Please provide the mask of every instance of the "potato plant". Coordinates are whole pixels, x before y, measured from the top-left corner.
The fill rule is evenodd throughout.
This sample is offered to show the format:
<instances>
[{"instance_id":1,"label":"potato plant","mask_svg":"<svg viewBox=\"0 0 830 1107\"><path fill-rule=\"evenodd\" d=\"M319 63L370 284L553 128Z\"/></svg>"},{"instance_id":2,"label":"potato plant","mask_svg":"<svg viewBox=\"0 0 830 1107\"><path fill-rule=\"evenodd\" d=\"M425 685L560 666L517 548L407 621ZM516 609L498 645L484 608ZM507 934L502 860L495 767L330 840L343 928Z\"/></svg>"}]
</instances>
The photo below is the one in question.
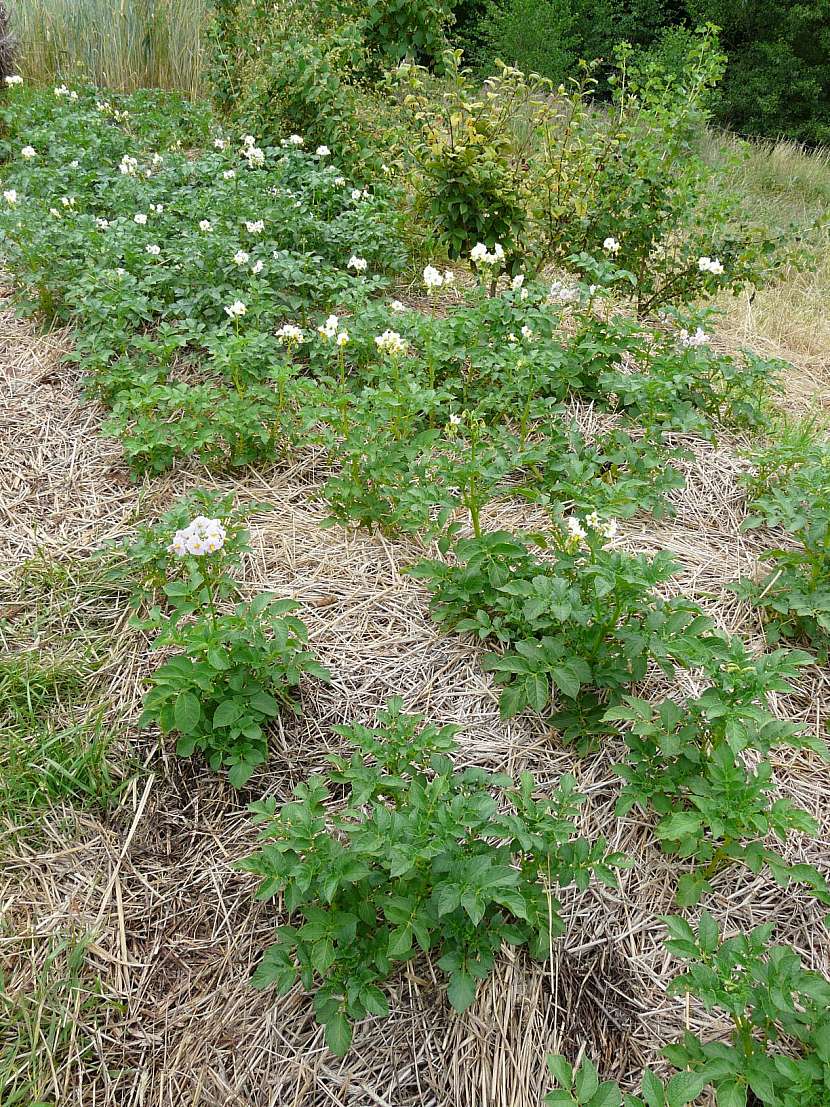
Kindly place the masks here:
<instances>
[{"instance_id":1,"label":"potato plant","mask_svg":"<svg viewBox=\"0 0 830 1107\"><path fill-rule=\"evenodd\" d=\"M554 790L540 793L529 773L518 780L472 767L460 771L453 763L455 727L437 727L404 712L398 699L380 713L375 727L356 725L337 728L355 749L351 757L331 756L332 770L295 786L295 799L278 808L273 798L251 806L263 829L261 848L239 866L260 877L259 899L280 898L290 922L281 923L253 978L256 985L288 992L298 979L314 996L314 1009L332 1051L341 1055L350 1048L353 1020L388 1014L387 983L399 966L427 952L448 978L447 998L461 1012L473 1003L478 982L488 976L502 942L526 948L536 957L548 957L552 938L564 932L556 890L571 884L585 889L592 875L614 886L614 868L625 862L602 842L576 836L574 821L581 800L572 777L563 777Z\"/></svg>"}]
</instances>

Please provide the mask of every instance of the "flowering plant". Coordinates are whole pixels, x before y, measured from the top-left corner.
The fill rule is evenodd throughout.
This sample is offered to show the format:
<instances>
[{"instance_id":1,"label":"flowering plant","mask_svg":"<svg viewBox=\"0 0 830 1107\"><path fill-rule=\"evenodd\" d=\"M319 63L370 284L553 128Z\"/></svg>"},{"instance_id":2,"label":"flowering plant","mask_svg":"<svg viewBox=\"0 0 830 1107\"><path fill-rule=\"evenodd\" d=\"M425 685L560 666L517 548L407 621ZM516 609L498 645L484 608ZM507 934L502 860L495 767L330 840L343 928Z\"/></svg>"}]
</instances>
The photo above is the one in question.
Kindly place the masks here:
<instances>
[{"instance_id":1,"label":"flowering plant","mask_svg":"<svg viewBox=\"0 0 830 1107\"><path fill-rule=\"evenodd\" d=\"M297 711L296 692L305 673L326 681L329 675L306 648L307 632L303 623L292 614L298 604L265 593L248 602L237 603L229 613L220 607L237 590L228 568L238 565L248 536L230 500L200 494L173 509L158 528L148 529L128 549L128 556L144 578L135 601L146 600L159 587L170 607L169 613L155 605L146 624L161 629L153 645L179 650L150 675L141 723L156 723L163 734L177 733L177 754L188 757L197 750L203 753L212 769L227 768L231 784L239 788L267 758L267 725L281 710ZM195 502L220 511L217 516L198 515L183 526L176 525ZM163 573L174 578L161 583Z\"/></svg>"}]
</instances>

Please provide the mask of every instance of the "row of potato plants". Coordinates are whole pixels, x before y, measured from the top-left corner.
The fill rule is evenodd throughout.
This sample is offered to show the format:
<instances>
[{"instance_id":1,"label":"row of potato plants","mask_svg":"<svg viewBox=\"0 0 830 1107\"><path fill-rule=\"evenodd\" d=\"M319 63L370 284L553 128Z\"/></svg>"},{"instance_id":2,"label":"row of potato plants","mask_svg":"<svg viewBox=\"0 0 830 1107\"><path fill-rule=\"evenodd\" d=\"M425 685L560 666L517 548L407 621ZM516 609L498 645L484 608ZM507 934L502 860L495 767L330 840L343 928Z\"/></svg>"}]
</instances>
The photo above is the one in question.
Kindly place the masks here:
<instances>
[{"instance_id":1,"label":"row of potato plants","mask_svg":"<svg viewBox=\"0 0 830 1107\"><path fill-rule=\"evenodd\" d=\"M228 134L203 109L144 92L129 98L63 87L36 93L14 87L3 107L3 247L25 304L51 321L75 323L75 353L89 391L110 408L109 424L136 476L196 459L214 470L268 462L305 450L324 455L332 470L323 492L335 522L438 539L441 556L412 568L428 584L439 623L492 645L483 662L501 688L502 714L541 711L564 739L584 748L621 731L627 747L619 809L653 808L659 844L692 864L678 881L679 904L696 904L720 869L737 862L807 884L824 903L830 896L818 871L787 863L764 844L770 833L815 832L811 818L774 794L768 751L783 744L825 750L768 710L767 695L786 691L809 655L780 649L758 657L716 630L695 603L659 594L677 568L668 556L634 557L612 547L618 516L671 510L671 492L684 483L678 433L713 434L720 426L763 428L776 366L748 353L736 358L712 352L703 329L706 316L676 305L648 325L619 308L618 293L638 279L617 265L615 237L572 259L581 279L552 285L506 266L496 242L472 249L469 280L428 264L419 282L445 311L417 310L387 296L408 262L394 185L346 180L328 147L306 150L300 135L261 150L255 136ZM504 939L544 957L563 926L555 889L613 876L625 859L575 835L577 797L572 779L542 797L531 779L454 768L454 733L411 717L394 700L373 727L340 728L357 752L298 788L296 801L257 804L264 845L244 866L262 876L262 898L278 897L299 926L283 926L256 975L259 984L316 987L315 1010L336 1053L349 1048L352 1020L388 1010L384 985L397 964L434 949L456 1009L466 1008ZM292 604L266 595L230 606L246 534L233 505L204 497L183 503L129 546L125 556L139 579L140 620L176 653L151 675L144 717L241 786L266 759L269 719L293 705L303 676L326 680ZM759 521L783 525L803 539L806 555L781 551L776 579L751 588L771 612L770 637L808 636L819 648L828 624L819 603L827 571L827 526L813 509L827 449L794 433L759 454L751 491ZM765 1010L764 1043L794 1023L754 998L747 983L738 1015L745 1067L692 1049L669 1058L713 1082L729 1107L750 1089L766 1102L783 1102L797 1078L781 1058L747 1067L761 1031L753 1003ZM685 703L650 704L630 694L652 666L700 670L707 687ZM511 495L536 505L551 518L544 535L487 531L488 504ZM575 1076L556 1062L562 1094L600 1106L619 1094L584 1066ZM662 1092L644 1080L646 1103L684 1103L701 1091L696 1081L670 1083ZM826 1080L826 1040L803 1033L810 1061L797 1080ZM611 429L588 436L572 413L590 403ZM717 977L719 945L700 938L700 963ZM718 259L700 257L715 292L722 267ZM710 998L698 973L691 982L704 1003Z\"/></svg>"}]
</instances>

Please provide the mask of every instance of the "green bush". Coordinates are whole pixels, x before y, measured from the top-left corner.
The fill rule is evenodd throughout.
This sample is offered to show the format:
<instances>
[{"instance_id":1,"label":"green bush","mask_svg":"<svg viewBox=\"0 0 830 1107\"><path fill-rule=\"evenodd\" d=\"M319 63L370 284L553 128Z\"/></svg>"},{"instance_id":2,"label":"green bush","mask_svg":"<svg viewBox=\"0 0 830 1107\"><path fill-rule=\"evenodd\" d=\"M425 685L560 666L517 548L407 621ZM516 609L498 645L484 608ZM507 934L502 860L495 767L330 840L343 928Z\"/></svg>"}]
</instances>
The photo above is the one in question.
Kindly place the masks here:
<instances>
[{"instance_id":1,"label":"green bush","mask_svg":"<svg viewBox=\"0 0 830 1107\"><path fill-rule=\"evenodd\" d=\"M772 137L782 135L810 143L830 143L830 0L754 0L752 4L736 3L731 0L685 0L687 16L693 21L709 20L722 28L722 42L730 58L716 109L718 119L738 131Z\"/></svg>"},{"instance_id":2,"label":"green bush","mask_svg":"<svg viewBox=\"0 0 830 1107\"><path fill-rule=\"evenodd\" d=\"M491 72L497 59L559 82L577 74L579 59L609 59L618 43L629 42L636 49L671 61L672 68L680 68L691 38L688 28L710 22L721 29L721 43L729 59L723 83L713 106L717 119L727 126L752 135L775 137L782 135L810 143L830 142L830 1L821 0L808 4L800 0L760 0L754 3L735 3L729 0L609 0L462 0L455 5L457 43L464 49L466 60L485 73ZM607 67L599 68L602 95L608 95Z\"/></svg>"}]
</instances>

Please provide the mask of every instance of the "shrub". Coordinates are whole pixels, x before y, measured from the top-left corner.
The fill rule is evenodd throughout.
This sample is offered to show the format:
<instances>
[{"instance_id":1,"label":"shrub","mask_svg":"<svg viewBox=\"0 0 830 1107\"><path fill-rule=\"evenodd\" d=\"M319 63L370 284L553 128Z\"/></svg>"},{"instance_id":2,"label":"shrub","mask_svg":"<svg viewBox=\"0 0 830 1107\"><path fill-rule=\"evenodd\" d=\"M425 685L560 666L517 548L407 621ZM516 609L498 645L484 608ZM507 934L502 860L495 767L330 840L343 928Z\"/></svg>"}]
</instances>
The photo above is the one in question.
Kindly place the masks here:
<instances>
[{"instance_id":1,"label":"shrub","mask_svg":"<svg viewBox=\"0 0 830 1107\"><path fill-rule=\"evenodd\" d=\"M713 1086L718 1103L742 1106L755 1097L759 1103L784 1107L817 1107L826 1102L830 1079L830 982L818 973L805 969L797 952L790 946L769 944L775 925L770 922L722 941L717 923L706 911L702 913L696 933L684 919L672 916L665 920L670 936L666 949L690 963L688 971L670 982L671 992L694 995L709 1010L724 1012L734 1025L727 1041L701 1042L688 1031L680 1042L666 1047L665 1056L678 1068L687 1068ZM783 1043L789 1039L796 1049L784 1052Z\"/></svg>"},{"instance_id":2,"label":"shrub","mask_svg":"<svg viewBox=\"0 0 830 1107\"><path fill-rule=\"evenodd\" d=\"M723 59L711 30L696 35L681 73L669 72L655 60L634 61L629 47L616 50L611 78L613 111L599 116L591 106L597 80L587 71L567 89L505 66L481 88L468 72L459 68L459 53L445 55L450 79L436 102L429 80L413 66L401 68L400 77L420 140L411 145L412 181L419 205L453 256L464 255L475 242L503 245L510 272L517 272L519 255L532 268L551 261L592 275L604 250L613 260L621 294L627 281L639 315L765 279L773 263L781 258L779 234L738 220L739 197L713 185L712 175L696 151L697 137L708 116L710 94L722 71Z\"/></svg>"},{"instance_id":3,"label":"shrub","mask_svg":"<svg viewBox=\"0 0 830 1107\"><path fill-rule=\"evenodd\" d=\"M358 725L336 728L357 749L350 759L334 755L327 779L316 776L294 788L296 799L278 809L272 798L251 806L263 829L263 847L239 866L260 876L259 899L279 896L295 922L278 926L278 940L266 951L253 979L255 986L290 991L298 977L307 991L315 988L314 1009L332 1051L342 1056L350 1046L352 1020L389 1014L384 984L397 966L428 952L449 978L447 999L460 1012L473 1002L478 981L488 976L502 942L528 947L534 957L549 957L552 939L564 931L554 889L574 883L585 889L592 874L614 887L613 867L624 863L620 855L606 854L605 843L574 837L574 821L580 802L572 777L562 777L557 788L537 797L534 778L524 773L517 785L506 775L453 767L455 727L438 728L404 712L398 699L380 713L375 728ZM333 786L344 800L332 810Z\"/></svg>"}]
</instances>

